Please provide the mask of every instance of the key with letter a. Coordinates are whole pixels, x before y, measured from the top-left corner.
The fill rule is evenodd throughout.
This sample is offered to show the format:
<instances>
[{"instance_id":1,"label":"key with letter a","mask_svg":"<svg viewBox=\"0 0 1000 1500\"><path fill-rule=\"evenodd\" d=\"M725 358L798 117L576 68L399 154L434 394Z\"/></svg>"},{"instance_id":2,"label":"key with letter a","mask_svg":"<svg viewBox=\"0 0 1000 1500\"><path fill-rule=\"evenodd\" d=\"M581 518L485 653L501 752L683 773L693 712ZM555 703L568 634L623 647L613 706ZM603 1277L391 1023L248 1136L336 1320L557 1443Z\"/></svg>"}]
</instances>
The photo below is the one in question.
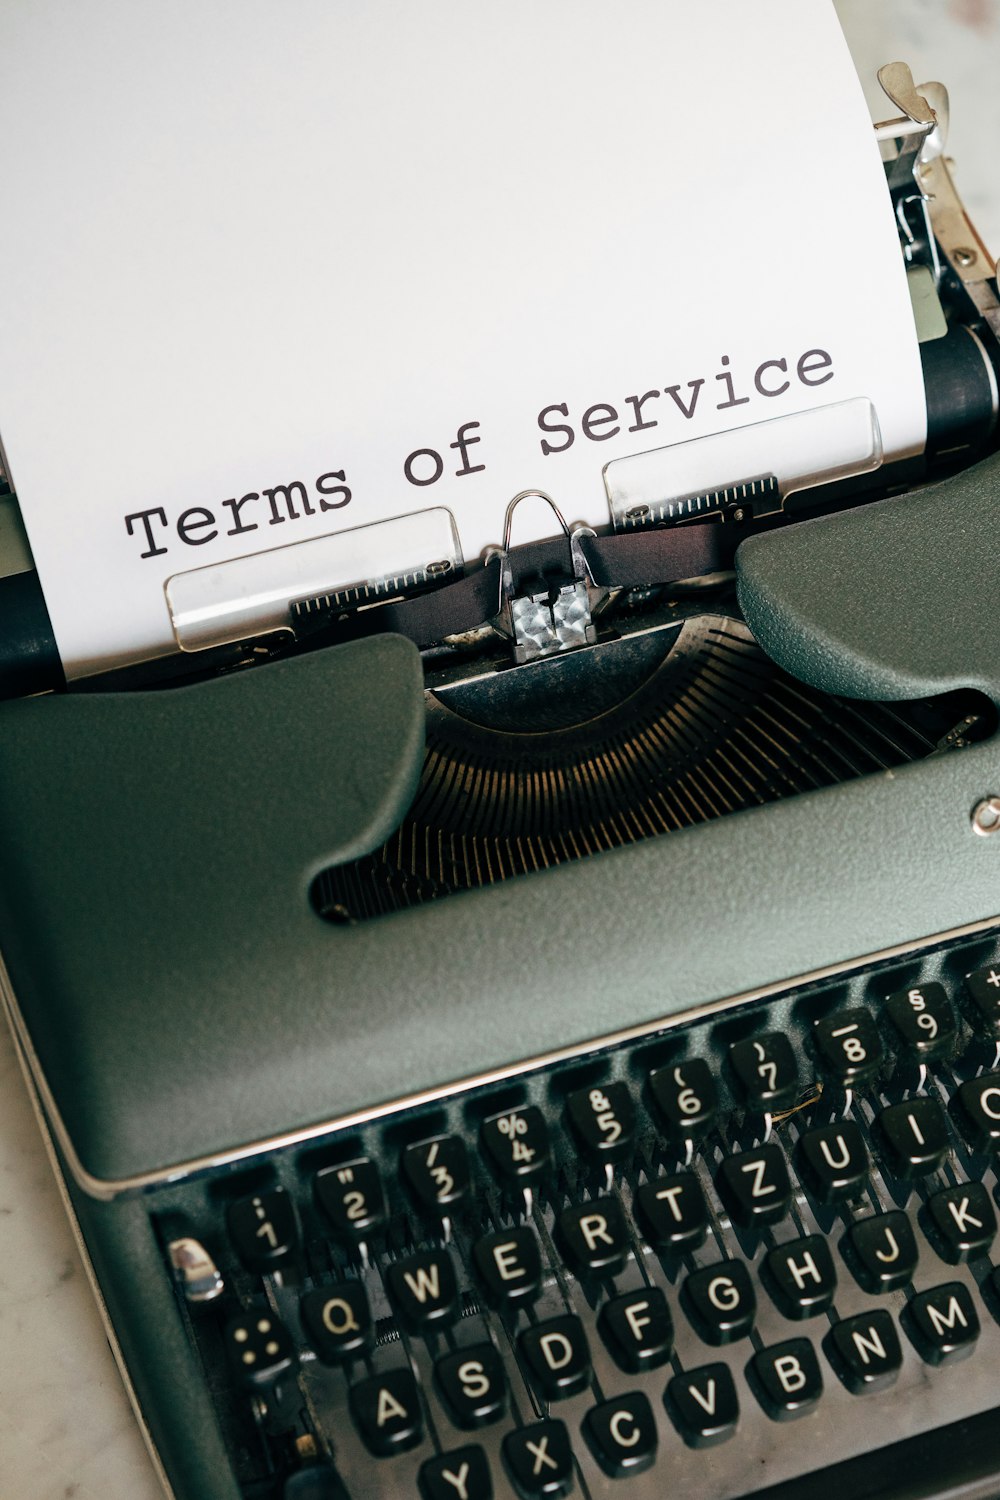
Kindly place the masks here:
<instances>
[{"instance_id":1,"label":"key with letter a","mask_svg":"<svg viewBox=\"0 0 1000 1500\"><path fill-rule=\"evenodd\" d=\"M349 1405L357 1428L368 1449L376 1456L388 1456L416 1445L422 1438L422 1418L418 1392L413 1375L408 1368L396 1368L361 1381L349 1388Z\"/></svg>"}]
</instances>

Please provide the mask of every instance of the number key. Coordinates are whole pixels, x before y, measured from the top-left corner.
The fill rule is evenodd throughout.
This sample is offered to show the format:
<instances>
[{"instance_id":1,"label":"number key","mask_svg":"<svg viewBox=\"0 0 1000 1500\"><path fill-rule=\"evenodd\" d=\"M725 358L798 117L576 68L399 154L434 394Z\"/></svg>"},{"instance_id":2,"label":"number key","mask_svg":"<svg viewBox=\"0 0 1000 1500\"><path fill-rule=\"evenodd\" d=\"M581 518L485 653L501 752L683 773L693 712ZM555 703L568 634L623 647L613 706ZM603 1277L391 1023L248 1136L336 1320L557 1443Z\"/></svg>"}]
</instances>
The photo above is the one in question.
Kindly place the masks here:
<instances>
[{"instance_id":1,"label":"number key","mask_svg":"<svg viewBox=\"0 0 1000 1500\"><path fill-rule=\"evenodd\" d=\"M978 1033L991 1039L1000 1040L1000 963L993 965L985 965L971 972L966 978L966 989L971 1001L970 1016L973 1025Z\"/></svg>"},{"instance_id":2,"label":"number key","mask_svg":"<svg viewBox=\"0 0 1000 1500\"><path fill-rule=\"evenodd\" d=\"M900 989L891 994L886 1001L886 1011L894 1029L905 1047L922 1062L952 1056L955 1050L957 1034L956 1019L943 984L930 982L923 985Z\"/></svg>"},{"instance_id":3,"label":"number key","mask_svg":"<svg viewBox=\"0 0 1000 1500\"><path fill-rule=\"evenodd\" d=\"M568 1116L575 1135L584 1153L593 1160L612 1162L621 1160L631 1152L634 1143L635 1125L635 1110L627 1085L620 1081L597 1087L577 1090L570 1094L567 1103Z\"/></svg>"},{"instance_id":4,"label":"number key","mask_svg":"<svg viewBox=\"0 0 1000 1500\"><path fill-rule=\"evenodd\" d=\"M250 1271L264 1272L276 1269L286 1262L294 1251L299 1238L293 1204L285 1190L279 1188L250 1196L230 1205L227 1212L227 1223L230 1237L241 1260Z\"/></svg>"},{"instance_id":5,"label":"number key","mask_svg":"<svg viewBox=\"0 0 1000 1500\"><path fill-rule=\"evenodd\" d=\"M669 1136L673 1137L700 1134L708 1130L714 1121L718 1106L716 1084L708 1065L703 1059L693 1058L676 1065L661 1067L650 1074L649 1083L651 1098Z\"/></svg>"},{"instance_id":6,"label":"number key","mask_svg":"<svg viewBox=\"0 0 1000 1500\"><path fill-rule=\"evenodd\" d=\"M547 1124L539 1108L535 1106L527 1106L492 1117L483 1123L481 1135L490 1160L499 1178L506 1183L524 1184L542 1175L549 1165L549 1138Z\"/></svg>"},{"instance_id":7,"label":"number key","mask_svg":"<svg viewBox=\"0 0 1000 1500\"><path fill-rule=\"evenodd\" d=\"M882 1059L882 1046L873 1016L863 1008L852 1008L839 1011L813 1024L813 1041L823 1070L831 1081L845 1089L865 1085L877 1075Z\"/></svg>"},{"instance_id":8,"label":"number key","mask_svg":"<svg viewBox=\"0 0 1000 1500\"><path fill-rule=\"evenodd\" d=\"M316 1194L320 1205L336 1232L343 1237L358 1240L374 1232L383 1226L386 1216L385 1200L378 1170L374 1162L365 1157L318 1172L315 1183Z\"/></svg>"},{"instance_id":9,"label":"number key","mask_svg":"<svg viewBox=\"0 0 1000 1500\"><path fill-rule=\"evenodd\" d=\"M407 1147L403 1152L402 1161L403 1172L414 1196L422 1208L433 1210L453 1207L467 1196L470 1181L468 1160L464 1142L458 1136L440 1136Z\"/></svg>"},{"instance_id":10,"label":"number key","mask_svg":"<svg viewBox=\"0 0 1000 1500\"><path fill-rule=\"evenodd\" d=\"M729 1057L734 1072L745 1094L750 1107L765 1113L783 1109L795 1101L798 1085L798 1069L795 1054L787 1037L782 1033L769 1033L734 1043L730 1048Z\"/></svg>"}]
</instances>

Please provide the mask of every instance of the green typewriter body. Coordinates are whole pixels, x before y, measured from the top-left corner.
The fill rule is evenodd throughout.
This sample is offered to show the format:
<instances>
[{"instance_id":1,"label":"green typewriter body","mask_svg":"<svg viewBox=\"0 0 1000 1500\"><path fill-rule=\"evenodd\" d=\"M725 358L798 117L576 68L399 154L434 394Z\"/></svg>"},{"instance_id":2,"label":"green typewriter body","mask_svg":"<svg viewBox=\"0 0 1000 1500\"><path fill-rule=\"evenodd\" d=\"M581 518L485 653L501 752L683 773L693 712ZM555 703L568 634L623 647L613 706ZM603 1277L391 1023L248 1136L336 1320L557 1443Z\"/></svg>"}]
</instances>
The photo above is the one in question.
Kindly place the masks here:
<instances>
[{"instance_id":1,"label":"green typewriter body","mask_svg":"<svg viewBox=\"0 0 1000 1500\"><path fill-rule=\"evenodd\" d=\"M990 732L1000 692L1000 638L989 564L1000 506L995 458L939 485L748 540L736 558L739 590L687 605L644 645L631 740L668 731L646 702L659 681L687 739L706 738L695 775L663 755L620 818L673 806L676 826L587 854L582 821L545 828L549 867L498 878L528 834L502 827L502 804L474 847L494 879L445 892L440 855L413 854L407 890L396 881L401 826L414 845L434 819L466 886L475 884L469 843L461 860L425 744L442 712L508 748L509 727L476 724L424 681L418 652L398 635L375 636L164 691L47 695L5 705L0 720L4 990L13 1025L141 1419L173 1492L183 1499L661 1493L664 1474L678 1495L879 1494L996 1493L999 1324L992 1254L1000 1091L996 1062L1000 960L1000 756ZM526 735L533 763L565 726Z\"/></svg>"}]
</instances>

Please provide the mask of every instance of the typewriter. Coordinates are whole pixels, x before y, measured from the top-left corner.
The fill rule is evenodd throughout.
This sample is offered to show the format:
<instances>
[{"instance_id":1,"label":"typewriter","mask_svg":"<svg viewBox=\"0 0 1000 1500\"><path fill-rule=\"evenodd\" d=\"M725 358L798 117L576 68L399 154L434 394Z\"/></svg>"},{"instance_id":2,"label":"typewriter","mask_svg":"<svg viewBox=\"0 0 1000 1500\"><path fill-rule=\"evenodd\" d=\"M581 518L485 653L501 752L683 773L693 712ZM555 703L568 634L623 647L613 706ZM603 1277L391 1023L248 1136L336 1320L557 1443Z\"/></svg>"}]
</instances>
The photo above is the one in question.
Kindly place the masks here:
<instances>
[{"instance_id":1,"label":"typewriter","mask_svg":"<svg viewBox=\"0 0 1000 1500\"><path fill-rule=\"evenodd\" d=\"M1000 478L995 446L1000 317L995 268L964 213L942 156L946 97L896 65L883 76L896 112L880 131L921 333L930 431L923 460L786 497L775 474L741 475L675 506L625 486L616 528L517 547L513 505L503 548L461 578L446 566L289 601L282 631L217 640L150 677L133 668L65 693L33 574L5 579L4 707L0 716L0 982L19 1052L131 1399L166 1489L180 1500L533 1500L537 1497L985 1497L1000 1494L1000 1272L996 1260L1000 1102L1000 614L994 578Z\"/></svg>"}]
</instances>

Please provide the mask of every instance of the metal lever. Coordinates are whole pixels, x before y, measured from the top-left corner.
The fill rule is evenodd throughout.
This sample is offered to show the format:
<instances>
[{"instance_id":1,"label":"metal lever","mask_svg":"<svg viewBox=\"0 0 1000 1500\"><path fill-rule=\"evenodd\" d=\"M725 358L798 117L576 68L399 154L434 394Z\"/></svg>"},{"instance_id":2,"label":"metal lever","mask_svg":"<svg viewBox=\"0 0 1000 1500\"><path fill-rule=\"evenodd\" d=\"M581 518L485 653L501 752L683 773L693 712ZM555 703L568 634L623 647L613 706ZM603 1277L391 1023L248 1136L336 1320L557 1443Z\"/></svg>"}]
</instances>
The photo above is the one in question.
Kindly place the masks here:
<instances>
[{"instance_id":1,"label":"metal lever","mask_svg":"<svg viewBox=\"0 0 1000 1500\"><path fill-rule=\"evenodd\" d=\"M590 527L569 528L559 508L549 495L539 490L529 489L515 495L506 508L502 548L487 552L486 561L499 560L499 584L498 612L492 624L513 641L515 661L519 664L594 643L597 637L592 613L600 591L596 589L581 543L583 537L596 535ZM520 502L530 496L540 498L549 505L569 543L572 582L534 594L517 596L514 589L512 568L509 556L513 514Z\"/></svg>"}]
</instances>

